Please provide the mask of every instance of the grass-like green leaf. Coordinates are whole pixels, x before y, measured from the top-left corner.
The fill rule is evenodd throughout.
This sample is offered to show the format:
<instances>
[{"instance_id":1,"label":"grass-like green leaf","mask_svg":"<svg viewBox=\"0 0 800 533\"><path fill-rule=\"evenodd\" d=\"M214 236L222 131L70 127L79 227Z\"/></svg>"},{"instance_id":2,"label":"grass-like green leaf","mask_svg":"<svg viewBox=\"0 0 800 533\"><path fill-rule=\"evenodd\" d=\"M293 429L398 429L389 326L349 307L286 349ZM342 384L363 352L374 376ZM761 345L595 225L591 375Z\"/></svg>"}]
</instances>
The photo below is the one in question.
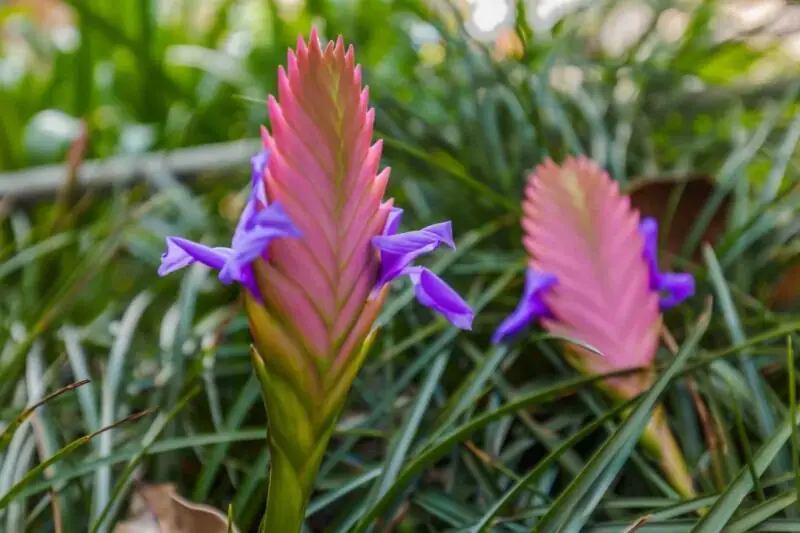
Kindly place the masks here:
<instances>
[{"instance_id":1,"label":"grass-like green leaf","mask_svg":"<svg viewBox=\"0 0 800 533\"><path fill-rule=\"evenodd\" d=\"M544 533L553 531L579 531L587 522L599 500L613 481L636 444L641 433L650 419L650 414L671 381L695 351L709 323L711 312L709 308L698 321L695 327L666 371L661 374L630 415L608 439L587 464L583 470L560 495L547 512L536 525L534 531ZM584 503L585 496L592 494L591 503Z\"/></svg>"},{"instance_id":2,"label":"grass-like green leaf","mask_svg":"<svg viewBox=\"0 0 800 533\"><path fill-rule=\"evenodd\" d=\"M744 499L753 487L753 478L749 468L744 468L717 499L708 512L702 518L692 530L692 533L717 533L722 531L739 508ZM753 458L753 465L756 475L761 476L780 452L791 437L793 431L793 427L800 423L800 418L796 414L794 419L790 417L785 420L771 437L755 454Z\"/></svg>"}]
</instances>

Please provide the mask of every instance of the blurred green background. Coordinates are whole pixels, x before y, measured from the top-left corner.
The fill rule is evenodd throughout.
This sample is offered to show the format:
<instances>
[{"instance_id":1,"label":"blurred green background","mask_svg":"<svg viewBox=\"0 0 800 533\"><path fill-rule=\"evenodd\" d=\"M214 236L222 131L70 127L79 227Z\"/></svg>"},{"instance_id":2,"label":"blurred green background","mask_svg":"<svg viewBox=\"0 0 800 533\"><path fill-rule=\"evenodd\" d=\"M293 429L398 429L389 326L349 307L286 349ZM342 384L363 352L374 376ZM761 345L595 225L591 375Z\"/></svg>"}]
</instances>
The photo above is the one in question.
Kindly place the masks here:
<instances>
[{"instance_id":1,"label":"blurred green background","mask_svg":"<svg viewBox=\"0 0 800 533\"><path fill-rule=\"evenodd\" d=\"M527 531L578 486L593 494L563 531L622 531L639 516L652 515L644 531L800 531L796 484L800 471L794 432L780 423L795 412L793 355L786 350L797 328L800 285L800 151L800 5L782 0L492 1L354 0L5 0L0 7L0 430L0 531L113 531L141 483L175 483L181 495L225 510L230 502L239 528L254 531L262 509L269 460L262 446L264 415L247 356L248 336L235 289L221 286L202 268L163 279L155 275L166 234L223 243L243 203L250 154L288 48L315 25L326 40L341 35L355 47L376 113L377 135L385 140L384 164L393 167L390 192L406 210L409 228L451 218L460 241L457 253L435 256L432 265L480 310L472 334L459 334L411 301L408 285L398 285L381 320L387 326L351 394L351 402L323 465L307 526L314 531L348 531L369 512L384 516L375 531L466 531L486 517L503 517L491 531ZM666 229L665 254L698 278L698 297L665 317L680 344L697 321L705 294L715 299L714 315L687 379L677 380L665 395L671 421L704 499L681 503L649 458L639 451L609 458L593 478L592 454L627 426L608 415L606 399L588 387L507 413L464 438L447 441L447 432L468 425L499 406L575 377L554 346L536 332L509 350L489 347L488 336L519 299L524 264L518 220L522 187L529 170L547 156L559 161L569 154L586 154L608 170L644 213L659 217ZM49 402L19 426L11 423L23 409L62 387L85 378L92 382ZM74 441L145 409L149 414L84 441ZM388 486L394 491L389 513L376 510ZM508 492L536 465L540 467L519 492ZM715 508L713 519L700 523L694 509ZM421 451L439 445L443 454L417 459ZM587 430L578 444L566 439Z\"/></svg>"}]
</instances>

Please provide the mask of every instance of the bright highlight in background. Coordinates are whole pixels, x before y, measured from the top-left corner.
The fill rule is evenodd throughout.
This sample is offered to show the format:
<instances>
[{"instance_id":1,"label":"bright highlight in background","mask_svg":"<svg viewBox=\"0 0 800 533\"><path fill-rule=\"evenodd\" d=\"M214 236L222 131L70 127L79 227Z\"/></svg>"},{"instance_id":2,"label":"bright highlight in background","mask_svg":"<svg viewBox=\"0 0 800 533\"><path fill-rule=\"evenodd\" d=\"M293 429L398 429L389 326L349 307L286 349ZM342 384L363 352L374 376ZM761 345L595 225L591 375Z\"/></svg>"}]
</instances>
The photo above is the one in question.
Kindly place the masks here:
<instances>
[{"instance_id":1,"label":"bright highlight in background","mask_svg":"<svg viewBox=\"0 0 800 533\"><path fill-rule=\"evenodd\" d=\"M467 0L472 7L472 16L471 21L474 25L477 31L481 33L490 33L497 29L509 16L511 11L507 2L499 0Z\"/></svg>"}]
</instances>

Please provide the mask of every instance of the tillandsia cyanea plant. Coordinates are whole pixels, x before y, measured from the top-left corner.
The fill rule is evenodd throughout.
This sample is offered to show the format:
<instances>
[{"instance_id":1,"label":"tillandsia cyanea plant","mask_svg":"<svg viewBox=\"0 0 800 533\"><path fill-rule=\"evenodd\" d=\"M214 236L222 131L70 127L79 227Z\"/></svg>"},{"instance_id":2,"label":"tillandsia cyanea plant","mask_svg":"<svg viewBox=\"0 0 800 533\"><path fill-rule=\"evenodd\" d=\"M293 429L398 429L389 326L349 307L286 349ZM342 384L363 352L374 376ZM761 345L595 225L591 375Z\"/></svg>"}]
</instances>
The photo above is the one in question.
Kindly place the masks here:
<instances>
[{"instance_id":1,"label":"tillandsia cyanea plant","mask_svg":"<svg viewBox=\"0 0 800 533\"><path fill-rule=\"evenodd\" d=\"M161 276L197 261L219 270L222 283L238 282L245 287L244 300L254 344L250 357L259 379L268 416L271 465L266 513L261 530L288 533L300 531L316 473L346 396L375 336L373 325L386 298L390 281L400 276L409 276L418 301L442 314L459 329L471 329L473 310L456 292L430 270L412 264L417 257L444 245L454 248L451 224L445 221L414 232L398 233L402 211L384 198L390 169L379 170L382 142L372 143L374 111L368 107L368 89L362 88L360 66L355 64L352 46L346 50L341 38L323 48L314 30L307 45L300 37L296 51L288 51L288 68L278 71L278 100L268 97L271 132L261 128L265 150L252 159L252 190L229 248L214 248L169 236L160 271Z\"/></svg>"},{"instance_id":2,"label":"tillandsia cyanea plant","mask_svg":"<svg viewBox=\"0 0 800 533\"><path fill-rule=\"evenodd\" d=\"M661 310L675 305L694 294L694 278L688 273L660 272L657 258L657 221L649 218L642 220L627 196L620 193L617 183L587 158L568 158L561 167L548 159L530 174L523 204L523 244L529 256L523 295L516 309L496 330L493 341L499 342L521 331L534 320L540 320L544 328L554 334L580 341L596 349L597 353L573 343L565 344L565 356L576 368L587 373L600 374L631 368L644 368L643 372L607 379L602 386L617 400L627 400L649 389L654 380L654 362L661 330ZM642 443L659 458L674 487L687 497L694 494L693 484L681 452L667 424L663 408L659 406L645 432Z\"/></svg>"}]
</instances>

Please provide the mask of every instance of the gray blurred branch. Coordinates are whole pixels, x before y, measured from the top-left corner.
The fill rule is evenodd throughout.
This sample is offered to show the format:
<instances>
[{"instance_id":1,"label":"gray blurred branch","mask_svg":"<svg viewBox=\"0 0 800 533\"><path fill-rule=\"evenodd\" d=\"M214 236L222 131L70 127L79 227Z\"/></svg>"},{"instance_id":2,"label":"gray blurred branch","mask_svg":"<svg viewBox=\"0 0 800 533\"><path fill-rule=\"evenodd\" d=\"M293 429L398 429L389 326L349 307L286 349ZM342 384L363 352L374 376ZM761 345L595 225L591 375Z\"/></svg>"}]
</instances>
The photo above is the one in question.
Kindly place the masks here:
<instances>
[{"instance_id":1,"label":"gray blurred branch","mask_svg":"<svg viewBox=\"0 0 800 533\"><path fill-rule=\"evenodd\" d=\"M164 151L134 156L122 156L99 160L85 161L80 168L76 185L80 189L125 186L166 171L184 180L206 172L217 172L237 168L244 168L250 157L260 149L262 143L256 139L247 139L238 141L200 146L169 151ZM0 199L29 200L55 196L64 183L67 172L65 164L54 164L0 174Z\"/></svg>"}]
</instances>

